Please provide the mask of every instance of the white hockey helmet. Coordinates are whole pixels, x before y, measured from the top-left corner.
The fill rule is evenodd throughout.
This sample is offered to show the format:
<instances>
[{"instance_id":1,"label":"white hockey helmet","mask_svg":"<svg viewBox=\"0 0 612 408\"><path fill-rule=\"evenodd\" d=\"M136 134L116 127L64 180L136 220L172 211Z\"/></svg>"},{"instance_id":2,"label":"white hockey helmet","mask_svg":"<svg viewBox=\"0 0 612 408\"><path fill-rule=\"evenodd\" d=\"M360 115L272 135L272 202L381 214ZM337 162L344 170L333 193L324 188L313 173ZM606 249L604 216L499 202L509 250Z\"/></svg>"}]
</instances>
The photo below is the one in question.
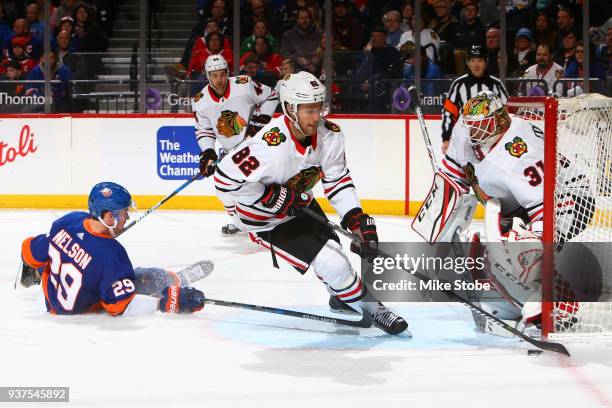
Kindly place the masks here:
<instances>
[{"instance_id":1,"label":"white hockey helmet","mask_svg":"<svg viewBox=\"0 0 612 408\"><path fill-rule=\"evenodd\" d=\"M229 77L229 70L228 63L222 55L219 54L215 55L210 55L207 59L205 63L205 71L206 77L210 80L209 76L209 72L226 69Z\"/></svg>"},{"instance_id":2,"label":"white hockey helmet","mask_svg":"<svg viewBox=\"0 0 612 408\"><path fill-rule=\"evenodd\" d=\"M305 71L287 75L280 84L280 99L283 112L294 124L300 130L297 117L298 106L302 104L323 102L323 116L327 114L327 109L325 101L326 97L326 90L324 85L313 75Z\"/></svg>"},{"instance_id":3,"label":"white hockey helmet","mask_svg":"<svg viewBox=\"0 0 612 408\"><path fill-rule=\"evenodd\" d=\"M504 105L498 95L490 91L482 91L466 102L462 110L462 121L468 130L470 141L473 146L480 146L484 144L492 144L498 139L495 136L503 134L508 128L510 123L510 118Z\"/></svg>"}]
</instances>

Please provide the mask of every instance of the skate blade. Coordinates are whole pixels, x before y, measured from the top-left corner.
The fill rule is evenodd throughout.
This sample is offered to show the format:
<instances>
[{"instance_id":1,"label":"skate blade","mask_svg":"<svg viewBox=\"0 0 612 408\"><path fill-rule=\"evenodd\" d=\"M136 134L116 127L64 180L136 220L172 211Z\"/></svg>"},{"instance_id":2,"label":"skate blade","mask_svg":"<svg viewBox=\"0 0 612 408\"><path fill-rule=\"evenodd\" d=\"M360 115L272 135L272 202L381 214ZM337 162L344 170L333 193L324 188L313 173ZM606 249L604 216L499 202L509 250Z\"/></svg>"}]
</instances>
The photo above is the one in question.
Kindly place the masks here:
<instances>
[{"instance_id":1,"label":"skate blade","mask_svg":"<svg viewBox=\"0 0 612 408\"><path fill-rule=\"evenodd\" d=\"M214 268L214 262L210 260L202 260L195 264L190 266L179 272L178 271L177 275L182 283L189 284L201 280L205 278L211 274Z\"/></svg>"}]
</instances>

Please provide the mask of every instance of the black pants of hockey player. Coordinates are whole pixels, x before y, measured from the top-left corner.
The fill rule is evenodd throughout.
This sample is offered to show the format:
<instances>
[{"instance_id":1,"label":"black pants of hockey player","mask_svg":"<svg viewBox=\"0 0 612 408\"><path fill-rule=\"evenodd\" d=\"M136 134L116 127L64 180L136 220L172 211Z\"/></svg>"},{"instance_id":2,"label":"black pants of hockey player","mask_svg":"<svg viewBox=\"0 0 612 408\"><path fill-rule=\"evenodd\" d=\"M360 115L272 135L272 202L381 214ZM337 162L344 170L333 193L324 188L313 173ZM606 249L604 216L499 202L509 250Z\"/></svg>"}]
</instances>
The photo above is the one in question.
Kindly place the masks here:
<instances>
[{"instance_id":1,"label":"black pants of hockey player","mask_svg":"<svg viewBox=\"0 0 612 408\"><path fill-rule=\"evenodd\" d=\"M333 230L327 226L314 220L306 215L301 215L285 223L279 225L273 230L255 233L248 233L253 241L269 249L270 249L273 259L273 263L277 268L276 256L280 257L289 263L302 274L304 274L313 260L321 250L327 241L331 239L339 243L339 238ZM313 200L308 208L325 217L326 217L316 200Z\"/></svg>"},{"instance_id":2,"label":"black pants of hockey player","mask_svg":"<svg viewBox=\"0 0 612 408\"><path fill-rule=\"evenodd\" d=\"M338 297L346 303L354 302L361 299L365 293L361 280L352 268L347 256L342 250L339 239L335 232L327 226L305 215L301 215L268 231L248 234L252 241L270 250L274 265L278 266L276 259L281 258L286 261L303 275L312 265L316 275L326 286L330 294ZM308 208L325 217L325 215L316 201L312 201Z\"/></svg>"}]
</instances>

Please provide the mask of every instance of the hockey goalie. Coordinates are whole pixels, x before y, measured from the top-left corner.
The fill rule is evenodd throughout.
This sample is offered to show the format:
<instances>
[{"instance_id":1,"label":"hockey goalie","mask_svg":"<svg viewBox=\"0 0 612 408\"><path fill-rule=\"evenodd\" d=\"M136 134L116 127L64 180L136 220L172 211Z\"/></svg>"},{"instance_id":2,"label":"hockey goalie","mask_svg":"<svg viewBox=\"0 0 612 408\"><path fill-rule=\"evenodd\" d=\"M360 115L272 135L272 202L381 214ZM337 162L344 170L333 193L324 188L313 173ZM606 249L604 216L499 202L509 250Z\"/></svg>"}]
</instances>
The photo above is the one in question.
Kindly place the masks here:
<instances>
[{"instance_id":1,"label":"hockey goalie","mask_svg":"<svg viewBox=\"0 0 612 408\"><path fill-rule=\"evenodd\" d=\"M502 319L516 322L520 326L539 323L541 315L541 279L543 255L542 235L543 227L544 142L542 129L517 116L510 115L498 96L489 91L482 91L463 106L462 118L453 131L448 150L434 179L432 188L411 226L429 243L467 241L469 255L482 254L485 259L485 277L469 277L488 279L496 289L481 299L483 307ZM565 176L562 168L557 177L557 182L566 185L567 196L558 201L563 208L558 209L557 217L560 239L566 242L585 228L593 215L594 201L586 178ZM478 199L485 207L485 227L479 231L469 228ZM575 302L566 302L566 313L575 313L579 305ZM572 164L567 160L562 167L568 169ZM583 210L575 211L578 206Z\"/></svg>"}]
</instances>

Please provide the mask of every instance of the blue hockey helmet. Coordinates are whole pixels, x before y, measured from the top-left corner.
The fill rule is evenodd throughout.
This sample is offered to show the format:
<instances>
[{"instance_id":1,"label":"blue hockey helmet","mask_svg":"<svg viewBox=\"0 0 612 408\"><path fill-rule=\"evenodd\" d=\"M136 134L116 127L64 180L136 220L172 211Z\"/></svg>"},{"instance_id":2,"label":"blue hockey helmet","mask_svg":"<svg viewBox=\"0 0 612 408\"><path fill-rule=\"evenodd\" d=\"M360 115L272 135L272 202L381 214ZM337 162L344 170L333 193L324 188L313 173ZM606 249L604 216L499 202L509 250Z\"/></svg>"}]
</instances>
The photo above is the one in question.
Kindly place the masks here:
<instances>
[{"instance_id":1,"label":"blue hockey helmet","mask_svg":"<svg viewBox=\"0 0 612 408\"><path fill-rule=\"evenodd\" d=\"M95 185L91 190L88 201L88 206L90 214L95 217L98 218L102 217L103 211L111 211L115 219L119 218L119 211L128 208L135 207L130 194L123 186L113 182L102 182Z\"/></svg>"}]
</instances>

